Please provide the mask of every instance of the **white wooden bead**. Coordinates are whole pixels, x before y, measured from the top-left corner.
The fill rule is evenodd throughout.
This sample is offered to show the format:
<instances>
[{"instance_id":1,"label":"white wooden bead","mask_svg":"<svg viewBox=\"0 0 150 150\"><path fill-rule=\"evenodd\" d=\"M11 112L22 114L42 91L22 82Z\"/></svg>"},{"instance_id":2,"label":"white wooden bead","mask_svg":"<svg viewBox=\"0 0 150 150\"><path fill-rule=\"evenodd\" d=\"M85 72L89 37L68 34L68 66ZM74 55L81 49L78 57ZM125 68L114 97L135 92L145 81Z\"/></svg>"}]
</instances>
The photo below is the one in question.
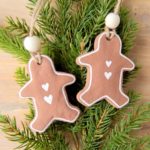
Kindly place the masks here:
<instances>
[{"instance_id":1,"label":"white wooden bead","mask_svg":"<svg viewBox=\"0 0 150 150\"><path fill-rule=\"evenodd\" d=\"M29 36L25 38L24 41L24 46L28 51L32 53L35 52L39 51L41 47L41 43L40 38L39 38L36 36Z\"/></svg>"},{"instance_id":2,"label":"white wooden bead","mask_svg":"<svg viewBox=\"0 0 150 150\"><path fill-rule=\"evenodd\" d=\"M118 14L113 13L109 13L106 17L105 20L105 24L108 28L113 29L117 28L119 26L120 22L120 18Z\"/></svg>"}]
</instances>

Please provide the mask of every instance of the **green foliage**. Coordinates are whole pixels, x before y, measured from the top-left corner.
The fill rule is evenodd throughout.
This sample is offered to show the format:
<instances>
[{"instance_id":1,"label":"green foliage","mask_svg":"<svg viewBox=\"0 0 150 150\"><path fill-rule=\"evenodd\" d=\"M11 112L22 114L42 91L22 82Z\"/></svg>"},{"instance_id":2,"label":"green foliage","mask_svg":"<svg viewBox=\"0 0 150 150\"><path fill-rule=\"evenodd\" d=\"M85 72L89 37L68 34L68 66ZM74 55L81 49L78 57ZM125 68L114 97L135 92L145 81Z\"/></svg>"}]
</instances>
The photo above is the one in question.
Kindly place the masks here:
<instances>
[{"instance_id":1,"label":"green foliage","mask_svg":"<svg viewBox=\"0 0 150 150\"><path fill-rule=\"evenodd\" d=\"M33 148L31 149L42 150L46 150L47 149L54 150L58 149L63 150L68 150L64 148L64 139L58 131L58 133L53 131L52 127L51 129L51 133L55 133L51 135L48 135L49 131L47 133L39 134L38 133L34 134L27 126L26 124L22 123L22 128L24 129L20 130L18 127L17 129L16 120L15 118L11 119L9 116L1 115L0 116L0 127L4 133L5 132L7 134L7 138L11 141L15 142L19 142L20 144L21 145L16 148L19 149L23 149L27 150Z\"/></svg>"},{"instance_id":2,"label":"green foliage","mask_svg":"<svg viewBox=\"0 0 150 150\"><path fill-rule=\"evenodd\" d=\"M100 145L103 139L103 138L107 133L110 127L112 121L112 117L116 114L116 110L106 102L104 101L100 103L99 103L85 111L83 116L79 119L79 124L77 120L77 122L74 128L77 128L81 130L82 134L82 149L84 150L88 150L95 149L93 150L99 149L99 145Z\"/></svg>"},{"instance_id":3,"label":"green foliage","mask_svg":"<svg viewBox=\"0 0 150 150\"><path fill-rule=\"evenodd\" d=\"M0 28L0 47L4 49L5 51L6 52L7 52L13 55L19 59L23 62L26 62L24 63L28 62L30 56L28 52L24 49L22 40L21 38L10 33L10 32L3 28Z\"/></svg>"},{"instance_id":4,"label":"green foliage","mask_svg":"<svg viewBox=\"0 0 150 150\"><path fill-rule=\"evenodd\" d=\"M33 108L33 104L32 103L28 103L29 108L29 112L30 113L26 114L26 120L30 121L34 118L35 112Z\"/></svg>"},{"instance_id":5,"label":"green foliage","mask_svg":"<svg viewBox=\"0 0 150 150\"><path fill-rule=\"evenodd\" d=\"M15 20L11 17L7 17L7 19L8 25L6 29L8 29L8 31L13 32L14 32L14 34L22 38L26 37L27 36L28 36L29 31L29 27L25 20L23 19L16 18L16 20ZM33 34L39 36L41 35L37 29L35 27L33 30Z\"/></svg>"},{"instance_id":6,"label":"green foliage","mask_svg":"<svg viewBox=\"0 0 150 150\"><path fill-rule=\"evenodd\" d=\"M135 34L137 31L138 30L137 25L132 19L128 17L129 13L129 11L125 9L122 9L121 14L120 12L121 18L121 23L118 29L118 31L122 40L123 48L122 47L122 52L126 54L127 53L133 48L134 44L133 44L136 37L135 38Z\"/></svg>"},{"instance_id":7,"label":"green foliage","mask_svg":"<svg viewBox=\"0 0 150 150\"><path fill-rule=\"evenodd\" d=\"M28 81L29 81L30 78L28 74L26 74L25 68L21 68L21 67L17 69L15 73L16 82L21 86L22 86Z\"/></svg>"},{"instance_id":8,"label":"green foliage","mask_svg":"<svg viewBox=\"0 0 150 150\"><path fill-rule=\"evenodd\" d=\"M25 37L28 35L29 27L24 19L20 20L19 18L16 18L15 22L14 19L11 17L7 17L8 26L7 27L8 31L12 32L16 32L14 33L18 35L18 36Z\"/></svg>"},{"instance_id":9,"label":"green foliage","mask_svg":"<svg viewBox=\"0 0 150 150\"><path fill-rule=\"evenodd\" d=\"M16 119L15 118L11 119L10 117L3 115L1 115L0 118L1 127L3 132L4 132L8 135L7 137L9 140L19 142L21 144L18 148L26 147L26 149L29 148L33 147L35 144L35 146L40 145L39 143L43 144L41 145L45 144L45 141L41 139L41 137L42 136L38 135L37 136L33 134L31 130L28 127L27 129L23 123L22 125L23 129L21 132L17 127L16 123Z\"/></svg>"},{"instance_id":10,"label":"green foliage","mask_svg":"<svg viewBox=\"0 0 150 150\"><path fill-rule=\"evenodd\" d=\"M91 51L93 48L93 43L95 36L104 31L104 22L105 16L115 7L116 0L56 0L56 7L52 7L49 0L42 10L37 20L37 28L34 28L34 34L38 36L42 39L42 53L48 55L54 60L56 67L60 70L72 73L77 76L77 82L74 87L70 87L70 92L68 89L68 94L72 102L80 107L82 111L78 120L73 124L69 124L60 122L56 122L51 125L45 133L41 134L33 134L26 123L22 123L22 129L19 129L16 124L16 120L4 115L0 115L0 126L2 130L7 136L9 140L18 142L21 145L17 148L26 149L49 150L70 150L73 148L67 143L73 143L76 150L138 150L136 149L147 150L150 148L149 137L142 137L138 138L131 134L133 130L139 130L142 124L150 120L150 104L138 105L137 103L141 97L133 90L129 91L128 94L130 101L129 105L120 110L115 109L105 101L102 101L89 108L84 108L76 102L75 96L76 94L84 84L86 75L86 70L78 67L75 63L76 57L80 55L81 51L80 45L83 40L84 42L84 51ZM4 51L14 55L15 57L20 59L22 62L27 63L30 57L29 53L23 48L22 40L29 33L29 27L25 20L17 19L15 20L8 16L8 26L5 28L0 28L0 47L4 49ZM123 8L120 13L121 17L121 24L117 31L123 42L123 48L122 52L125 54L129 52L134 45L135 35L137 31L137 25L129 16L129 11ZM16 70L15 77L17 82L21 87L29 80L29 76L26 72L25 68L19 68ZM136 67L135 71L124 73L124 86L134 78L135 78L140 67ZM31 121L34 117L34 110L32 104L29 102L29 112L26 116L26 121ZM29 0L28 8L32 14L32 12L37 0ZM68 138L67 135L71 135Z\"/></svg>"},{"instance_id":11,"label":"green foliage","mask_svg":"<svg viewBox=\"0 0 150 150\"><path fill-rule=\"evenodd\" d=\"M126 84L132 81L132 79L135 79L139 70L140 70L140 67L136 66L134 70L130 72L126 72L124 73L125 79L124 77L123 83Z\"/></svg>"},{"instance_id":12,"label":"green foliage","mask_svg":"<svg viewBox=\"0 0 150 150\"><path fill-rule=\"evenodd\" d=\"M134 142L135 140L129 133L133 130L135 130L140 129L142 124L145 122L146 122L150 121L150 104L143 104L141 107L141 105L134 107L129 111L128 109L128 114L126 115L127 112L125 113L122 119L119 123L116 123L114 128L111 131L107 138L106 142L103 143L103 145L102 149L105 150L116 150L129 149L130 145L130 143Z\"/></svg>"},{"instance_id":13,"label":"green foliage","mask_svg":"<svg viewBox=\"0 0 150 150\"><path fill-rule=\"evenodd\" d=\"M144 150L142 149L147 150L149 150L150 146L150 137L149 136L145 136L145 137L136 138L134 143L132 144L131 142L130 144L133 148L134 149L139 150ZM130 149L129 148L129 150L130 150ZM131 149L131 150L132 150L132 149Z\"/></svg>"}]
</instances>

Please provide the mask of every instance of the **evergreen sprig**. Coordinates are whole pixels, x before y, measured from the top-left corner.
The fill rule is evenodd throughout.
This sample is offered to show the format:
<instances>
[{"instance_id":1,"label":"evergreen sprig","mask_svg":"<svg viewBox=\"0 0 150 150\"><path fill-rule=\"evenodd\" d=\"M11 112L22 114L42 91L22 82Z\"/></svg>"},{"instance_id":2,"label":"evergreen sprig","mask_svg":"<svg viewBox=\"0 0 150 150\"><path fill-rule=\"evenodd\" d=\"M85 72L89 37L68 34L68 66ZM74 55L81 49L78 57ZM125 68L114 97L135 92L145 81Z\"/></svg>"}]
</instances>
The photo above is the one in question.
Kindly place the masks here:
<instances>
[{"instance_id":1,"label":"evergreen sprig","mask_svg":"<svg viewBox=\"0 0 150 150\"><path fill-rule=\"evenodd\" d=\"M23 127L22 131L18 128L16 124L16 120L15 118L11 119L9 116L1 115L0 116L0 126L3 132L4 132L7 134L7 138L11 141L18 142L20 143L20 146L16 147L20 149L25 147L26 149L30 149L31 147L37 149L35 148L39 149L45 146L45 145L49 146L49 144L47 144L44 138L41 137L43 136L38 134L34 135L33 133L23 122L22 125L22 129Z\"/></svg>"},{"instance_id":2,"label":"evergreen sprig","mask_svg":"<svg viewBox=\"0 0 150 150\"><path fill-rule=\"evenodd\" d=\"M29 76L26 72L25 68L23 68L19 67L16 71L15 74L15 78L17 83L21 86L23 86L28 80L29 82L30 77Z\"/></svg>"},{"instance_id":3,"label":"evergreen sprig","mask_svg":"<svg viewBox=\"0 0 150 150\"><path fill-rule=\"evenodd\" d=\"M85 83L86 70L78 67L75 63L75 59L83 52L87 52L93 50L93 43L95 36L104 31L104 20L107 14L112 11L116 3L116 0L56 0L56 7L51 7L51 1L47 1L46 5L42 9L37 19L37 28L34 29L34 34L38 36L42 39L42 53L51 57L54 61L57 69L63 71L73 73L77 78L76 84L68 90L68 94L70 101L77 105L81 108L81 114L78 120L73 124L58 122L53 123L43 134L33 134L26 123L22 123L22 129L19 129L16 124L16 120L4 115L0 115L0 124L2 131L6 134L8 139L20 143L19 149L56 150L69 150L73 149L71 143L73 143L75 150L138 150L136 149L147 150L150 146L149 137L142 137L138 138L131 134L133 130L140 130L141 125L145 122L149 121L150 111L150 107L148 103L141 106L137 103L141 97L139 94L132 90L127 93L130 99L130 103L125 108L118 110L114 108L104 100L89 108L84 108L76 102L75 95ZM30 55L23 47L22 41L29 31L29 27L25 20L19 18L15 20L9 16L8 21L8 27L4 28L0 28L0 47L4 49L5 52L12 54L23 62L27 63L29 59ZM137 24L129 16L129 11L123 8L120 13L121 17L121 24L117 31L123 42L123 48L122 52L126 54L130 51L134 44L135 36L137 29ZM16 70L15 77L17 82L21 87L29 80L29 76L26 72L25 68L19 68ZM134 71L124 74L124 84L130 82L132 78L135 78L139 68L138 66ZM26 121L31 121L34 117L34 109L32 103L29 103L29 112L26 116ZM27 6L32 14L34 8L37 0L29 0L29 4ZM81 43L84 43L83 51L81 51Z\"/></svg>"},{"instance_id":4,"label":"evergreen sprig","mask_svg":"<svg viewBox=\"0 0 150 150\"><path fill-rule=\"evenodd\" d=\"M13 55L22 61L22 62L27 63L29 59L30 56L28 52L24 49L23 44L22 38L19 37L10 33L10 32L3 28L0 28L0 47L4 49L5 51L5 52L9 53Z\"/></svg>"},{"instance_id":5,"label":"evergreen sprig","mask_svg":"<svg viewBox=\"0 0 150 150\"><path fill-rule=\"evenodd\" d=\"M41 134L37 134L39 133L34 134L28 127L27 124L22 123L22 130L17 127L16 120L15 118L12 119L8 116L4 115L0 115L0 127L5 134L6 134L8 139L11 141L20 143L20 145L15 149L23 149L28 150L32 148L33 149L40 150L44 149L45 150L54 150L58 149L67 150L67 146L64 142L64 139L60 133L58 132L53 131L52 127L48 132ZM53 134L51 135L47 134L49 133Z\"/></svg>"},{"instance_id":6,"label":"evergreen sprig","mask_svg":"<svg viewBox=\"0 0 150 150\"><path fill-rule=\"evenodd\" d=\"M103 144L102 150L118 150L127 148L129 146L128 144L132 143L132 140L134 143L134 138L131 137L129 133L133 130L135 130L140 129L142 124L145 122L146 122L150 121L150 104L143 104L141 107L141 105L134 107L134 108L130 113L129 111L128 115L124 114L124 116L122 120L118 123L117 122L114 128L113 128L111 132L108 136L106 140Z\"/></svg>"},{"instance_id":7,"label":"evergreen sprig","mask_svg":"<svg viewBox=\"0 0 150 150\"><path fill-rule=\"evenodd\" d=\"M8 24L7 29L11 32L15 32L15 34L19 35L17 36L26 37L27 36L29 31L29 27L24 19L21 20L18 18L17 17L15 21L12 17L7 17L7 20Z\"/></svg>"},{"instance_id":8,"label":"evergreen sprig","mask_svg":"<svg viewBox=\"0 0 150 150\"><path fill-rule=\"evenodd\" d=\"M129 150L136 149L137 150L144 150L142 149L147 150L149 150L150 146L150 137L149 136L145 136L145 137L136 138L134 143L130 143L131 147ZM131 149L131 148L132 148L133 149Z\"/></svg>"},{"instance_id":9,"label":"evergreen sprig","mask_svg":"<svg viewBox=\"0 0 150 150\"><path fill-rule=\"evenodd\" d=\"M15 20L11 17L7 17L7 21L8 25L6 29L11 32L12 32L16 33L14 34L22 38L26 37L27 35L28 37L29 31L30 29L28 23L27 25L26 20L17 18ZM41 36L41 34L34 26L33 33L34 35Z\"/></svg>"}]
</instances>

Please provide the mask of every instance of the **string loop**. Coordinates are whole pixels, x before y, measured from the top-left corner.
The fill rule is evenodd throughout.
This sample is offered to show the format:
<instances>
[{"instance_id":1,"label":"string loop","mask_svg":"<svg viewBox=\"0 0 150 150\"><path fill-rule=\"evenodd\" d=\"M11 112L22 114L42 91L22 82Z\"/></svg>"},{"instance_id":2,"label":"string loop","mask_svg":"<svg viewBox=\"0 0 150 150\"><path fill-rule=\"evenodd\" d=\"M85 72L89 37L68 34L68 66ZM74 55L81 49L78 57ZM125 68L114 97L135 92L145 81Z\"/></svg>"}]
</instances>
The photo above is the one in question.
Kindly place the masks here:
<instances>
[{"instance_id":1,"label":"string loop","mask_svg":"<svg viewBox=\"0 0 150 150\"><path fill-rule=\"evenodd\" d=\"M33 36L34 28L36 21L41 10L44 6L46 4L47 0L38 0L35 7L31 18L30 29L29 35L32 36Z\"/></svg>"},{"instance_id":2,"label":"string loop","mask_svg":"<svg viewBox=\"0 0 150 150\"><path fill-rule=\"evenodd\" d=\"M30 27L29 36L33 36L35 23L36 23L38 16L41 10L45 5L48 0L38 0L34 9L31 19ZM40 52L32 53L30 52L31 55L39 65L40 63L41 65L42 61L41 57Z\"/></svg>"},{"instance_id":3,"label":"string loop","mask_svg":"<svg viewBox=\"0 0 150 150\"><path fill-rule=\"evenodd\" d=\"M120 10L122 2L124 1L122 0L118 0L118 1L115 7L114 12L114 13L118 14Z\"/></svg>"}]
</instances>

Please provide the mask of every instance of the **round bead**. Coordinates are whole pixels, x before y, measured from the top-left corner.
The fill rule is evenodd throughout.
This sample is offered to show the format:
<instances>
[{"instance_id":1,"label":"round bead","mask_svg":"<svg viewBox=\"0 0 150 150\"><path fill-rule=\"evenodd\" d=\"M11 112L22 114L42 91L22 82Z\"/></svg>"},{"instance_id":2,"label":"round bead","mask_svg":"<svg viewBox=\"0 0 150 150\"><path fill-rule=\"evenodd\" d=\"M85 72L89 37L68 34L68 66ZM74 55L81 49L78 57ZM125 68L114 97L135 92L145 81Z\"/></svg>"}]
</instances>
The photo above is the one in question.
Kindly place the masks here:
<instances>
[{"instance_id":1,"label":"round bead","mask_svg":"<svg viewBox=\"0 0 150 150\"><path fill-rule=\"evenodd\" d=\"M41 47L41 43L40 38L39 38L36 36L29 36L25 38L24 41L24 46L28 51L33 53L39 51Z\"/></svg>"},{"instance_id":2,"label":"round bead","mask_svg":"<svg viewBox=\"0 0 150 150\"><path fill-rule=\"evenodd\" d=\"M113 29L117 28L119 26L120 22L120 18L118 14L113 13L109 13L106 17L105 20L105 24L108 28Z\"/></svg>"}]
</instances>

